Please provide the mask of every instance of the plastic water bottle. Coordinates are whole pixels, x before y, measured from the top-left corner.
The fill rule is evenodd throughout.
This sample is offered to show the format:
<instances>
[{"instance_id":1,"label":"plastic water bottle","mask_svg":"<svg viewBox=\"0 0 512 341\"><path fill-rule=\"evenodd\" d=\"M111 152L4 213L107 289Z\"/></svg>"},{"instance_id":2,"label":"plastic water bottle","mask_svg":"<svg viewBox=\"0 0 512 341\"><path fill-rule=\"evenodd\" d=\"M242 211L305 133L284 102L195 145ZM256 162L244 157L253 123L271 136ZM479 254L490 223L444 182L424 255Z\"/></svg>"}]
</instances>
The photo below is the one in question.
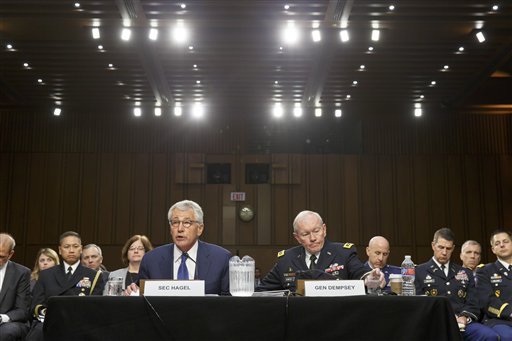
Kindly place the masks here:
<instances>
[{"instance_id":1,"label":"plastic water bottle","mask_svg":"<svg viewBox=\"0 0 512 341\"><path fill-rule=\"evenodd\" d=\"M406 255L404 260L401 265L402 281L403 281L402 286L402 296L415 296L415 266L412 260L410 255Z\"/></svg>"},{"instance_id":2,"label":"plastic water bottle","mask_svg":"<svg viewBox=\"0 0 512 341\"><path fill-rule=\"evenodd\" d=\"M241 259L237 256L233 256L229 261L229 276L230 292L232 296L251 296L254 292L254 283L255 267L255 263L254 259L249 256L245 256Z\"/></svg>"}]
</instances>

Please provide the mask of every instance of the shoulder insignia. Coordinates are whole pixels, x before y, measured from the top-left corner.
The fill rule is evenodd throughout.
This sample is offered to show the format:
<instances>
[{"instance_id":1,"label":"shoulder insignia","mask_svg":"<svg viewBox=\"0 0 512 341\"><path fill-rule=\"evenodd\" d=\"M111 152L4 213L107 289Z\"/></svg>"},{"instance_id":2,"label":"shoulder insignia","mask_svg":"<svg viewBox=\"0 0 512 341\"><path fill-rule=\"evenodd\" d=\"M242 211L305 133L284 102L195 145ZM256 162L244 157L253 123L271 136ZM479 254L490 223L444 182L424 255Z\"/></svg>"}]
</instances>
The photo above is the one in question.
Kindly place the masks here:
<instances>
[{"instance_id":1,"label":"shoulder insignia","mask_svg":"<svg viewBox=\"0 0 512 341\"><path fill-rule=\"evenodd\" d=\"M349 249L353 247L354 244L352 243L345 243L343 246L343 248Z\"/></svg>"},{"instance_id":2,"label":"shoulder insignia","mask_svg":"<svg viewBox=\"0 0 512 341\"><path fill-rule=\"evenodd\" d=\"M277 256L278 258L282 257L285 253L286 250L282 250L278 252Z\"/></svg>"},{"instance_id":3,"label":"shoulder insignia","mask_svg":"<svg viewBox=\"0 0 512 341\"><path fill-rule=\"evenodd\" d=\"M478 267L476 268L481 268L485 266L485 264L480 264L476 266Z\"/></svg>"}]
</instances>

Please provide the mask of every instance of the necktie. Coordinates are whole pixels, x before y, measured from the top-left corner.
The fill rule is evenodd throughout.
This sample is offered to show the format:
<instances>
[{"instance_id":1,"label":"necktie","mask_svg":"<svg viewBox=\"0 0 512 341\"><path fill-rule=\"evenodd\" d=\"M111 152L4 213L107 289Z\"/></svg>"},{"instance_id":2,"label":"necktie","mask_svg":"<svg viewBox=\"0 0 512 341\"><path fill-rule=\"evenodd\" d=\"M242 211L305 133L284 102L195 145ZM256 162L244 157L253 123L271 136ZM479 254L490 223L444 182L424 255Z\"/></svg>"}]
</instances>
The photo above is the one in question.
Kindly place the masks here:
<instances>
[{"instance_id":1,"label":"necktie","mask_svg":"<svg viewBox=\"0 0 512 341\"><path fill-rule=\"evenodd\" d=\"M314 254L310 256L310 264L309 269L311 270L316 268L316 262L315 262L317 258Z\"/></svg>"},{"instance_id":2,"label":"necktie","mask_svg":"<svg viewBox=\"0 0 512 341\"><path fill-rule=\"evenodd\" d=\"M66 276L68 280L72 277L72 268L70 265L67 270Z\"/></svg>"},{"instance_id":3,"label":"necktie","mask_svg":"<svg viewBox=\"0 0 512 341\"><path fill-rule=\"evenodd\" d=\"M445 272L446 267L443 263L441 266L441 269L445 275L446 277L446 270Z\"/></svg>"},{"instance_id":4,"label":"necktie","mask_svg":"<svg viewBox=\"0 0 512 341\"><path fill-rule=\"evenodd\" d=\"M187 266L186 265L186 261L188 257L188 254L186 253L182 253L181 258L181 263L178 269L178 280L187 280L189 279L189 275Z\"/></svg>"}]
</instances>

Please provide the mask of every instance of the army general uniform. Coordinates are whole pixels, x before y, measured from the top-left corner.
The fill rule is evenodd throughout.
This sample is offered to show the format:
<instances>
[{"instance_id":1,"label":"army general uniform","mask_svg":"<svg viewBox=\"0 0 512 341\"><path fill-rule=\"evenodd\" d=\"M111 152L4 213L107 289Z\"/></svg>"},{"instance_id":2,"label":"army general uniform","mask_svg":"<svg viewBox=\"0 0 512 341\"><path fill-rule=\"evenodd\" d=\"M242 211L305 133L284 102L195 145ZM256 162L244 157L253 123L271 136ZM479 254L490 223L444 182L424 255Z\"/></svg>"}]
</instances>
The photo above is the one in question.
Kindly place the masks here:
<instances>
[{"instance_id":1,"label":"army general uniform","mask_svg":"<svg viewBox=\"0 0 512 341\"><path fill-rule=\"evenodd\" d=\"M485 315L484 318L484 323L490 326L500 334L502 340L512 340L512 270L507 266L498 260L496 262L485 265L480 265L477 269L477 289L480 306Z\"/></svg>"},{"instance_id":2,"label":"army general uniform","mask_svg":"<svg viewBox=\"0 0 512 341\"><path fill-rule=\"evenodd\" d=\"M456 315L468 317L468 323L465 330L462 334L464 340L498 340L497 334L490 328L478 322L481 314L478 304L477 292L475 286L475 282L471 270L463 267L453 262L449 262L448 267L448 276L436 263L432 258L429 261L416 267L415 284L417 295L438 296L443 296L448 298Z\"/></svg>"},{"instance_id":3,"label":"army general uniform","mask_svg":"<svg viewBox=\"0 0 512 341\"><path fill-rule=\"evenodd\" d=\"M334 243L326 240L316 263L316 269L320 270L324 272L340 279L360 279L365 274L370 271L369 267L365 266L358 257L355 246L351 243ZM305 258L306 254L303 246L301 245L289 249L278 252L278 259L272 270L265 277L256 289L258 291L281 290L289 290L294 293L296 289L296 278L298 272L309 270Z\"/></svg>"}]
</instances>

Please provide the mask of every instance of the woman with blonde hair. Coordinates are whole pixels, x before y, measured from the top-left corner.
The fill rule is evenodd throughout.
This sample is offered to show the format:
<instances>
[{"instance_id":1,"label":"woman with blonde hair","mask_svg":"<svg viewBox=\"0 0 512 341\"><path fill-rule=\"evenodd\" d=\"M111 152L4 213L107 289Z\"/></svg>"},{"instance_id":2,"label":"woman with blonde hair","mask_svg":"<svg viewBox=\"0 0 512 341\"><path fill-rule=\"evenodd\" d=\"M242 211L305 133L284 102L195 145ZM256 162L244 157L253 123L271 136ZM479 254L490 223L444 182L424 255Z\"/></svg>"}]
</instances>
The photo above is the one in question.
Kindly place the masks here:
<instances>
[{"instance_id":1,"label":"woman with blonde hair","mask_svg":"<svg viewBox=\"0 0 512 341\"><path fill-rule=\"evenodd\" d=\"M60 263L59 258L57 252L50 248L43 248L38 251L35 261L35 264L31 274L30 288L31 292L35 284L39 277L39 273L43 270L50 268Z\"/></svg>"},{"instance_id":2,"label":"woman with blonde hair","mask_svg":"<svg viewBox=\"0 0 512 341\"><path fill-rule=\"evenodd\" d=\"M132 283L134 283L137 279L141 261L145 253L153 249L153 247L147 236L143 235L134 235L127 240L122 249L121 254L122 263L128 266L111 272L110 273L109 278L121 278L123 283L122 288L123 290ZM107 293L107 285L104 291L105 296Z\"/></svg>"}]
</instances>

